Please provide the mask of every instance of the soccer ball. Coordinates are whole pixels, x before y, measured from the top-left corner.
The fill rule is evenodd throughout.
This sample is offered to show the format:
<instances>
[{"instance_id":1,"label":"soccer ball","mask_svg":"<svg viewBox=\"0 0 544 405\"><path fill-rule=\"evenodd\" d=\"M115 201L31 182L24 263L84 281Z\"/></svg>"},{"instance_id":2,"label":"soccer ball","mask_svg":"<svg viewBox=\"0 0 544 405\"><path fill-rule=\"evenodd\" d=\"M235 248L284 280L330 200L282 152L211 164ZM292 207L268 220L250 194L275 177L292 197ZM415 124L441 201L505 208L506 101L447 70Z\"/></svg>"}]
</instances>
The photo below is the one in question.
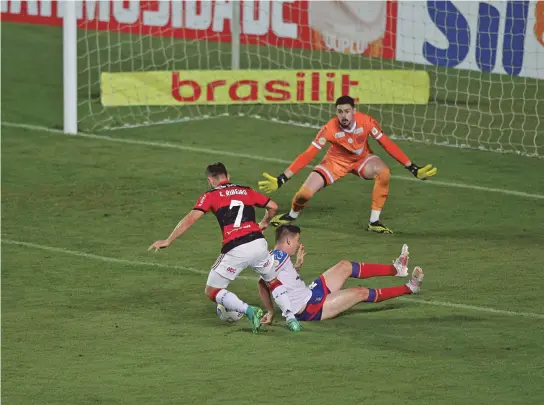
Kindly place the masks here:
<instances>
[{"instance_id":1,"label":"soccer ball","mask_svg":"<svg viewBox=\"0 0 544 405\"><path fill-rule=\"evenodd\" d=\"M235 322L241 319L244 315L245 314L237 311L230 311L226 309L223 305L219 304L217 304L217 306L216 310L219 317L222 321L229 322Z\"/></svg>"}]
</instances>

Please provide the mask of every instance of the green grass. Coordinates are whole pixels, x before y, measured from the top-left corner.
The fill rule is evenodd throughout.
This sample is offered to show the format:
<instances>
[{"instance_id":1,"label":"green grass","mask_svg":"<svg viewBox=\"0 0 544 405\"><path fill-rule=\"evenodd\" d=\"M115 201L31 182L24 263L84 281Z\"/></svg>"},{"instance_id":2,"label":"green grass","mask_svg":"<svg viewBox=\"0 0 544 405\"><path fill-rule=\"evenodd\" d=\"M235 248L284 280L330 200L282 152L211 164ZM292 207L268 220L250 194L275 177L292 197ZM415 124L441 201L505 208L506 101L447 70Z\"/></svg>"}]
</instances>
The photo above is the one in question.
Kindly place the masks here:
<instances>
[{"instance_id":1,"label":"green grass","mask_svg":"<svg viewBox=\"0 0 544 405\"><path fill-rule=\"evenodd\" d=\"M303 333L291 334L279 323L255 337L245 320L232 325L221 323L203 292L207 272L219 251L220 238L215 219L206 217L170 248L154 255L145 249L155 240L166 236L206 187L202 168L211 161L223 160L237 182L255 185L263 170L278 174L286 164L261 162L258 156L289 160L306 147L314 130L237 117L108 132L114 138L161 142L255 155L249 159L63 135L2 125L2 400L7 404L71 405L76 404L308 404L349 403L536 405L543 399L544 355L544 300L541 295L544 236L544 199L404 180L409 174L376 147L395 175L382 220L397 232L392 236L369 234L362 229L368 218L372 183L350 177L321 192L299 219L308 253L303 275L307 283L342 258L383 263L395 258L403 242L410 245L411 265L421 265L427 273L421 296L357 306L337 319L320 323L305 323ZM58 29L2 24L2 121L56 127L62 121ZM440 170L436 180L544 195L543 163L540 159L431 146L401 141L400 145L416 162L437 164ZM255 280L241 279L232 284L233 290L249 303L259 303ZM274 197L285 210L307 172L291 180ZM373 279L363 284L376 287L398 284L398 279ZM447 307L445 303L475 306L481 310ZM516 315L489 312L486 308L520 313ZM51 52L46 62L40 61L40 51ZM43 246L14 244L14 240ZM437 304L424 306L418 299ZM360 284L350 279L348 286ZM64 252L46 247L69 249Z\"/></svg>"}]
</instances>

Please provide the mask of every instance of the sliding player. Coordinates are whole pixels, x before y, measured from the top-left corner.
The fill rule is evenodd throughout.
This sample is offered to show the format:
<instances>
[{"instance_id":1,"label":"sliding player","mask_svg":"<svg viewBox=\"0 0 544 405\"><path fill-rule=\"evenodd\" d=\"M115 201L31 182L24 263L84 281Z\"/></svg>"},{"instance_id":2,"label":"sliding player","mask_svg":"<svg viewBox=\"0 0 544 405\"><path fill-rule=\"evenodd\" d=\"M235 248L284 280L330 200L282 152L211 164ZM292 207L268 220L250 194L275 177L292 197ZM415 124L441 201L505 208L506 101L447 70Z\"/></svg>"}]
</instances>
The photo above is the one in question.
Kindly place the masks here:
<instances>
[{"instance_id":1,"label":"sliding player","mask_svg":"<svg viewBox=\"0 0 544 405\"><path fill-rule=\"evenodd\" d=\"M416 166L401 149L382 131L374 118L355 110L354 100L348 96L342 96L336 100L336 117L323 126L307 150L298 156L286 170L276 178L264 172L265 180L259 182L259 188L267 193L275 191L303 168L307 166L328 142L331 145L323 159L307 178L305 182L293 198L291 211L274 217L270 223L274 226L293 223L307 203L318 191L340 179L349 173L356 175L366 180L375 179L372 195L371 213L367 230L379 233L394 233L380 222L380 215L389 193L390 171L386 164L372 151L368 142L369 137L373 138L393 157L419 179L425 180L435 175L438 170L429 164L423 167Z\"/></svg>"},{"instance_id":2,"label":"sliding player","mask_svg":"<svg viewBox=\"0 0 544 405\"><path fill-rule=\"evenodd\" d=\"M287 321L288 328L293 331L300 331L300 325L293 314L286 287L274 277L273 259L269 252L267 243L262 233L268 226L277 209L277 204L269 198L248 187L230 183L230 177L223 163L208 165L206 172L207 179L212 188L201 196L194 207L178 224L167 239L154 242L148 249L156 251L169 246L172 242L183 234L201 217L208 212L213 212L217 218L223 234L223 244L220 255L209 273L205 291L210 300L222 305L229 310L245 313L252 324L253 333L257 333L260 328L260 320L263 314L262 309L248 305L227 289L228 285L247 267L251 267L259 273L264 282L269 284L271 293ZM259 225L255 221L255 207L266 208L266 213Z\"/></svg>"},{"instance_id":3,"label":"sliding player","mask_svg":"<svg viewBox=\"0 0 544 405\"><path fill-rule=\"evenodd\" d=\"M404 245L400 255L391 265L354 262L342 260L322 274L307 287L298 272L303 264L305 252L300 240L300 228L294 225L282 225L276 229L276 246L273 252L275 259L274 265L277 279L286 286L291 302L292 308L298 320L303 321L319 321L333 318L357 304L363 302L379 302L405 295L419 292L424 276L420 267L415 267L411 279L407 283L400 286L376 289L359 286L345 289L340 289L349 277L361 279L382 276L389 276L406 277L408 273L408 246ZM261 300L268 311L260 322L264 324L270 324L274 317L274 309L270 296L270 289L264 281L259 279L259 292ZM290 259L296 254L295 265Z\"/></svg>"}]
</instances>

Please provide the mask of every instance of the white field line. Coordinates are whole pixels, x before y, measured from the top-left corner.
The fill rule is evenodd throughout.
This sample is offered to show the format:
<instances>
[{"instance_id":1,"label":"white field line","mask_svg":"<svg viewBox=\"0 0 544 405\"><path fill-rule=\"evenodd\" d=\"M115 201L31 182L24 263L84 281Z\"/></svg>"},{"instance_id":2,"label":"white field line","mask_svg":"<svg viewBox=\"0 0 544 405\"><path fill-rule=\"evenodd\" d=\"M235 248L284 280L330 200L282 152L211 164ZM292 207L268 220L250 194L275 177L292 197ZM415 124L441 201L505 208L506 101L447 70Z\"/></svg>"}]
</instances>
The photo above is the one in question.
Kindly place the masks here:
<instances>
[{"instance_id":1,"label":"white field line","mask_svg":"<svg viewBox=\"0 0 544 405\"><path fill-rule=\"evenodd\" d=\"M120 264L130 266L143 266L179 270L203 275L207 275L208 271L185 266L164 264L153 262L132 260L122 259L78 251L21 241L6 239L2 239L2 243L64 254L110 263ZM544 319L544 314L503 310L493 308L462 304L444 301L423 300L411 297L399 297L398 300L420 304L458 309L468 311L473 311L499 315L523 317L537 319ZM258 277L239 276L238 279L248 280L256 282Z\"/></svg>"},{"instance_id":2,"label":"white field line","mask_svg":"<svg viewBox=\"0 0 544 405\"><path fill-rule=\"evenodd\" d=\"M226 156L288 165L291 161L279 158L260 156L235 152L205 148L162 142L147 141L134 139L121 138L117 138L109 136L83 133L80 133L76 136L80 137L98 140L128 144L156 147L174 149L198 153L221 156ZM392 175L392 177L399 180L416 182L427 185L427 184L447 187L467 189L515 196L534 199L544 199L544 195L507 189L485 187L462 183L439 181L433 179L424 182L413 177L399 176ZM66 134L61 130L34 125L8 122L2 122L3 126L40 131L67 136L72 136Z\"/></svg>"}]
</instances>

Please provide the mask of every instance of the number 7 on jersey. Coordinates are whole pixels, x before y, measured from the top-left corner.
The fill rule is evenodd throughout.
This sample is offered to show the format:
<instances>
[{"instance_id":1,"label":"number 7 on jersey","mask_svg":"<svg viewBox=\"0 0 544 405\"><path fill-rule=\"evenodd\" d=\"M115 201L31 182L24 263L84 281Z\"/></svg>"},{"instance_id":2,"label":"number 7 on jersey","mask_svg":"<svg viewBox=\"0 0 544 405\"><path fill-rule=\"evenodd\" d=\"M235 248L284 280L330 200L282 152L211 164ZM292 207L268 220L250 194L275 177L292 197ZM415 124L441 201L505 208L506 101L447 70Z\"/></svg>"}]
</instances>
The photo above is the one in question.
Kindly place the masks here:
<instances>
[{"instance_id":1,"label":"number 7 on jersey","mask_svg":"<svg viewBox=\"0 0 544 405\"><path fill-rule=\"evenodd\" d=\"M230 204L229 209L233 210L233 207L239 207L237 215L235 221L233 225L236 228L240 227L241 224L244 207L244 203L242 201L238 200L231 200Z\"/></svg>"}]
</instances>

